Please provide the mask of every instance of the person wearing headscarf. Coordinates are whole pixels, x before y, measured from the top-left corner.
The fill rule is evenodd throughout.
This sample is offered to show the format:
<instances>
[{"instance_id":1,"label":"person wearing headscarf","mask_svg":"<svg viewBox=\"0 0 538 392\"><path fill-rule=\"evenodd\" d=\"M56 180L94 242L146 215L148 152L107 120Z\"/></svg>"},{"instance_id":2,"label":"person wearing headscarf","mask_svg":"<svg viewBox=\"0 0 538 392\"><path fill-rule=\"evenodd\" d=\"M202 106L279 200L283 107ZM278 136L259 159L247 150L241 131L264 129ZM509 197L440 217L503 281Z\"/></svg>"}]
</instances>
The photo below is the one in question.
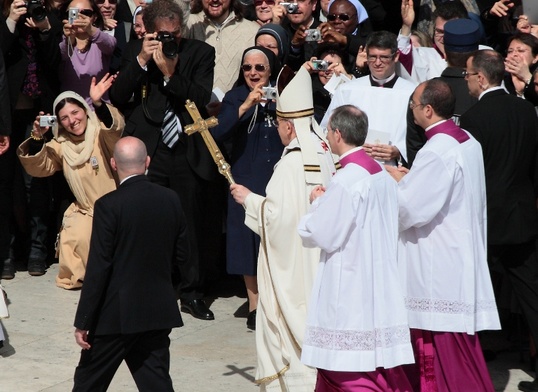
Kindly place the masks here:
<instances>
[{"instance_id":1,"label":"person wearing headscarf","mask_svg":"<svg viewBox=\"0 0 538 392\"><path fill-rule=\"evenodd\" d=\"M287 31L280 25L271 23L266 25L265 25L259 29L255 37L255 45L270 49L278 57L280 64L285 65L289 52L289 39Z\"/></svg>"},{"instance_id":2,"label":"person wearing headscarf","mask_svg":"<svg viewBox=\"0 0 538 392\"><path fill-rule=\"evenodd\" d=\"M264 95L264 88L275 86L276 77L280 70L280 64L275 54L269 49L262 47L250 47L245 50L242 57L240 74L236 86L225 95L218 119L220 124L211 130L216 140L229 146L231 168L234 179L259 194L265 195L265 188L272 174L274 165L278 162L284 148L275 125L276 115L276 105L271 96ZM258 253L260 242L259 236L244 225L245 211L229 194L228 199L227 234L227 273L232 274L243 275L249 300L249 315L247 319L247 328L255 329L256 310L258 299L258 293L256 273Z\"/></svg>"},{"instance_id":3,"label":"person wearing headscarf","mask_svg":"<svg viewBox=\"0 0 538 392\"><path fill-rule=\"evenodd\" d=\"M109 89L115 78L107 74L97 83L95 77L91 81L90 96L96 111L92 111L83 97L71 91L67 91L59 95L54 102L53 106L56 119L49 122L50 126L40 127L40 121L43 111L36 117L31 136L19 146L17 153L24 168L30 175L37 177L48 177L58 171L62 171L76 200L68 207L64 215L57 243L57 253L59 257L59 272L55 282L59 288L72 289L81 287L84 277L89 248L94 204L96 200L117 187L117 179L109 163L115 143L120 137L125 125L123 117L117 109L101 100L104 93ZM53 139L45 144L42 136L52 128Z\"/></svg>"}]
</instances>

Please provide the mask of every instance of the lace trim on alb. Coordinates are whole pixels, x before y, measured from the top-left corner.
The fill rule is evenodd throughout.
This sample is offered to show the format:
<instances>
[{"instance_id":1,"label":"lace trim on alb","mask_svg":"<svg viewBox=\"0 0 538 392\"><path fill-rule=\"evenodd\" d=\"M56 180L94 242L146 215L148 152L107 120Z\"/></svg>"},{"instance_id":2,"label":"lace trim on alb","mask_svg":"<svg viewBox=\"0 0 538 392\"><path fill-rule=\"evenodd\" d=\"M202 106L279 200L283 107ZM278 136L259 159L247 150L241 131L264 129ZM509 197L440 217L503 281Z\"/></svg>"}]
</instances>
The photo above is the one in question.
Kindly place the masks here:
<instances>
[{"instance_id":1,"label":"lace trim on alb","mask_svg":"<svg viewBox=\"0 0 538 392\"><path fill-rule=\"evenodd\" d=\"M460 301L447 300L443 299L417 298L412 298L406 297L405 302L406 308L409 310L419 312L430 312L450 314L464 314L469 315L484 312L497 310L495 300L478 301L476 304L471 304Z\"/></svg>"},{"instance_id":2,"label":"lace trim on alb","mask_svg":"<svg viewBox=\"0 0 538 392\"><path fill-rule=\"evenodd\" d=\"M366 331L342 330L335 330L318 327L307 326L304 342L307 345L324 349L346 351L372 351L378 348L384 348L401 345L409 342L410 338L409 327L405 325Z\"/></svg>"}]
</instances>

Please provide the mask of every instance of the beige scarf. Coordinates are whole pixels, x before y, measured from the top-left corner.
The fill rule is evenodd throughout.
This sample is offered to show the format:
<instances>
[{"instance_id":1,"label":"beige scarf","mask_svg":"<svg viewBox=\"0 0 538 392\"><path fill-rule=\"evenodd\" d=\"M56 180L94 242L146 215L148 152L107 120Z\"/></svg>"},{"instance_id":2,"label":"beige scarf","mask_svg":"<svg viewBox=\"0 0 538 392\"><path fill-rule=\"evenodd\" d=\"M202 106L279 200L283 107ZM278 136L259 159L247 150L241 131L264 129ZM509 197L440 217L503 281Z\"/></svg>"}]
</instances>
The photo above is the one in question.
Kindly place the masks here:
<instances>
[{"instance_id":1,"label":"beige scarf","mask_svg":"<svg viewBox=\"0 0 538 392\"><path fill-rule=\"evenodd\" d=\"M69 185L79 204L84 207L91 206L84 189L77 168L88 163L93 151L95 139L101 126L99 119L86 102L83 97L72 91L66 91L58 96L54 102L53 107L56 110L57 105L63 100L67 98L73 98L82 104L85 109L88 118L85 133L80 136L73 135L60 126L58 120L54 125L52 130L55 140L61 144L61 149L63 158L68 166L64 165L64 174Z\"/></svg>"}]
</instances>

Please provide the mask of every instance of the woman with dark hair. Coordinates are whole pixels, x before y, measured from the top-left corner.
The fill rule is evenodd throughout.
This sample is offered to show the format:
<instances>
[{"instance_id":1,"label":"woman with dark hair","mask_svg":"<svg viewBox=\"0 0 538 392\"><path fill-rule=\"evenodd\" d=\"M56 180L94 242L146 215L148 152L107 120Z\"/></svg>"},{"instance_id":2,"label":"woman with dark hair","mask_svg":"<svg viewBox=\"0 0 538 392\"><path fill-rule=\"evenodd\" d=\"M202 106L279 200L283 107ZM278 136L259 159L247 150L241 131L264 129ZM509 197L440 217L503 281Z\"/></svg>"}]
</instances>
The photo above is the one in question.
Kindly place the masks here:
<instances>
[{"instance_id":1,"label":"woman with dark hair","mask_svg":"<svg viewBox=\"0 0 538 392\"><path fill-rule=\"evenodd\" d=\"M104 21L97 5L94 0L73 0L64 4L64 10L63 31L65 38L60 44L62 59L60 70L62 84L61 91L71 90L84 97L87 103L92 107L92 101L88 94L90 83L93 76L100 80L109 70L111 60L116 44L116 38L102 31L104 27ZM70 9L78 9L78 17L70 25L68 14ZM108 102L108 93L105 93L104 100Z\"/></svg>"},{"instance_id":2,"label":"woman with dark hair","mask_svg":"<svg viewBox=\"0 0 538 392\"><path fill-rule=\"evenodd\" d=\"M334 74L338 75L342 74L351 80L353 76L345 70L348 65L346 54L340 49L338 45L332 44L321 44L318 48L316 56L303 65L309 72L312 76L312 88L314 104L314 117L319 124L323 118L332 99L331 93L325 87ZM327 62L327 69L320 69L314 65L313 60L319 60Z\"/></svg>"},{"instance_id":3,"label":"woman with dark hair","mask_svg":"<svg viewBox=\"0 0 538 392\"><path fill-rule=\"evenodd\" d=\"M236 86L225 95L218 119L220 124L211 130L215 139L230 146L230 159L232 174L235 180L261 195L265 195L265 188L272 174L274 166L282 154L283 147L274 122L276 118L276 106L272 94L264 94L264 88L273 86L280 69L280 65L276 56L271 50L261 47L250 47L244 51L241 62L241 69ZM249 315L247 321L248 328L255 329L256 312L258 293L256 271L260 238L244 224L245 210L228 194L227 240L227 273L232 274L243 275L249 300Z\"/></svg>"},{"instance_id":4,"label":"woman with dark hair","mask_svg":"<svg viewBox=\"0 0 538 392\"><path fill-rule=\"evenodd\" d=\"M516 95L530 101L534 106L538 106L538 96L534 90L533 75L538 67L538 38L529 33L515 33L508 41L507 55L505 61L505 70L508 73L504 79L506 87L509 93Z\"/></svg>"},{"instance_id":5,"label":"woman with dark hair","mask_svg":"<svg viewBox=\"0 0 538 392\"><path fill-rule=\"evenodd\" d=\"M115 143L120 137L125 125L124 119L117 109L102 101L102 97L116 78L107 74L96 84L96 79L92 77L89 94L96 112L94 112L81 96L71 91L64 92L57 97L53 105L56 120L49 122L50 126L39 126L43 111L36 117L31 136L19 146L17 153L24 168L31 175L37 177L48 177L58 171L62 171L76 199L66 210L58 238L57 252L59 256L59 272L55 282L59 288L72 289L81 287L84 277L89 248L94 203L97 199L116 188L116 177L109 164ZM43 135L52 128L53 139L45 144Z\"/></svg>"}]
</instances>

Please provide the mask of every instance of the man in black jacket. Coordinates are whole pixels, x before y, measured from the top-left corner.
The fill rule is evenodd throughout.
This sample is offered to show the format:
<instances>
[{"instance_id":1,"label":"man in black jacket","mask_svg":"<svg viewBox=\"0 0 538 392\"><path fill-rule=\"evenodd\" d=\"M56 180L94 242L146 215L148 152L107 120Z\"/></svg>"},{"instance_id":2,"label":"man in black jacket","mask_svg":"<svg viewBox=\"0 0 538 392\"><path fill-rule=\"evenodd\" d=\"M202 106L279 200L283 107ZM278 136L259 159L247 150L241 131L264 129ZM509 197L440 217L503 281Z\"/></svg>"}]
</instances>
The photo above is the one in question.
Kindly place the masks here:
<instances>
[{"instance_id":1,"label":"man in black jacket","mask_svg":"<svg viewBox=\"0 0 538 392\"><path fill-rule=\"evenodd\" d=\"M143 18L147 33L143 40L131 40L127 46L120 72L109 94L114 104L120 107L129 104L135 108L126 116L125 134L140 138L145 144L152 161L148 169L148 177L151 181L170 188L178 193L185 212L189 234L190 257L180 266L179 294L181 299L181 310L191 313L195 317L205 320L211 320L215 317L203 301L204 287L208 265L218 250L222 226L220 222L221 213L212 213L219 203L213 199L219 194L216 180L218 174L216 167L199 133L189 136L184 133L185 126L193 122L185 107L185 101L190 98L201 111L210 100L214 77L215 49L204 42L182 38L182 13L178 4L171 0L156 0L145 8ZM134 102L129 102L134 95Z\"/></svg>"},{"instance_id":2,"label":"man in black jacket","mask_svg":"<svg viewBox=\"0 0 538 392\"><path fill-rule=\"evenodd\" d=\"M83 349L74 377L74 391L106 390L121 362L125 359L139 390L174 391L169 373L169 335L171 328L183 326L172 283L172 269L187 257L188 250L186 225L179 198L173 191L150 182L144 174L150 162L144 143L135 137L125 137L116 144L111 164L118 174L120 185L118 189L100 198L95 204L94 217L87 270L74 324L76 341Z\"/></svg>"}]
</instances>

